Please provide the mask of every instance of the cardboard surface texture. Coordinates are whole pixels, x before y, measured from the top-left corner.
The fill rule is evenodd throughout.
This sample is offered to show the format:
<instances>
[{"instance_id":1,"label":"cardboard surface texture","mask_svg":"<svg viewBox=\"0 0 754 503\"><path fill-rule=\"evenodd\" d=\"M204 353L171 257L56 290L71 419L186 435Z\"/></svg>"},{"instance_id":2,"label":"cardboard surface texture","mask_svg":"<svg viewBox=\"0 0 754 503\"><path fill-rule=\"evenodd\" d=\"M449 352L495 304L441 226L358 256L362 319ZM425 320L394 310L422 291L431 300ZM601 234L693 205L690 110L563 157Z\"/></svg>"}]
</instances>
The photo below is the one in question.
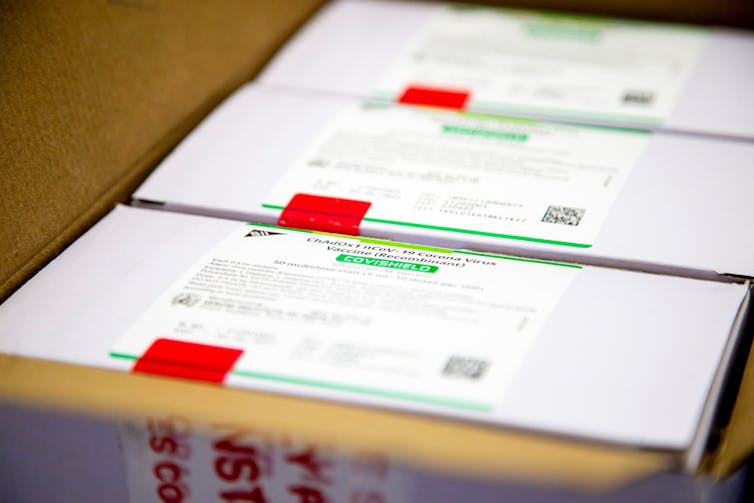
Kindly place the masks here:
<instances>
[{"instance_id":1,"label":"cardboard surface texture","mask_svg":"<svg viewBox=\"0 0 754 503\"><path fill-rule=\"evenodd\" d=\"M227 94L251 77L320 2L316 1L238 2L176 4L154 0L56 6L40 2L3 2L0 8L0 51L3 55L1 115L6 118L0 125L2 176L0 180L0 256L0 300L6 296L103 215L119 200L124 200L157 161Z\"/></svg>"}]
</instances>

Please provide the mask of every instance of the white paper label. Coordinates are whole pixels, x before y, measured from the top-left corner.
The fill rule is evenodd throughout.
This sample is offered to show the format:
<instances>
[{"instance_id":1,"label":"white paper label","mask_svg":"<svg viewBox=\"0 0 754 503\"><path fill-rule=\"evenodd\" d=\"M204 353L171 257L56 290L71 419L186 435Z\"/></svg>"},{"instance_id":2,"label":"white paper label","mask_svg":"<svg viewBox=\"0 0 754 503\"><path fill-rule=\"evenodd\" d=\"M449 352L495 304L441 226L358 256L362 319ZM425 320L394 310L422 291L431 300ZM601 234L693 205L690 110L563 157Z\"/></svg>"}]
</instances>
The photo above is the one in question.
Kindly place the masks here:
<instances>
[{"instance_id":1,"label":"white paper label","mask_svg":"<svg viewBox=\"0 0 754 503\"><path fill-rule=\"evenodd\" d=\"M650 138L647 131L591 127L407 106L366 104L348 108L338 116L273 188L263 206L275 210L282 209L297 192L367 201L372 203L363 221L394 225L399 229L415 227L439 231L488 236L508 240L587 248L593 244L613 202Z\"/></svg>"},{"instance_id":2,"label":"white paper label","mask_svg":"<svg viewBox=\"0 0 754 503\"><path fill-rule=\"evenodd\" d=\"M395 467L385 455L371 451L346 454L335 449L302 442L290 436L266 434L243 427L225 424L198 425L179 415L157 418L150 418L143 422L125 422L120 425L120 437L126 468L129 499L132 503L190 503L194 502L305 503L345 502L354 503L385 503L411 501L410 473Z\"/></svg>"},{"instance_id":3,"label":"white paper label","mask_svg":"<svg viewBox=\"0 0 754 503\"><path fill-rule=\"evenodd\" d=\"M137 359L159 338L239 349L243 352L224 381L231 386L261 389L464 416L472 415L491 421L530 345L580 266L433 248L269 227L243 225L234 231L165 291L113 350L112 357Z\"/></svg>"},{"instance_id":4,"label":"white paper label","mask_svg":"<svg viewBox=\"0 0 754 503\"><path fill-rule=\"evenodd\" d=\"M707 32L698 27L508 9L448 6L431 19L411 40L378 84L375 95L393 100L408 86L419 85L470 90L470 110L532 113L548 116L603 120L625 124L658 125L669 115L685 80L706 40Z\"/></svg>"}]
</instances>

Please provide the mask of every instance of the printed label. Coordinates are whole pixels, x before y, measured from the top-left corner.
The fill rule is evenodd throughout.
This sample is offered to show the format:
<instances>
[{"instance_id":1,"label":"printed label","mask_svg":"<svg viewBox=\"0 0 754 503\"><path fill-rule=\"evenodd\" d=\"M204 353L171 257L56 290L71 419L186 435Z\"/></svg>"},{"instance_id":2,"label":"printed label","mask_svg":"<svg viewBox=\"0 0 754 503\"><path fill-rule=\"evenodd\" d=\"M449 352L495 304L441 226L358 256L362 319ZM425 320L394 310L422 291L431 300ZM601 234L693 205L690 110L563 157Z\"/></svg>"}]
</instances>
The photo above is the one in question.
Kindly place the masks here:
<instances>
[{"instance_id":1,"label":"printed label","mask_svg":"<svg viewBox=\"0 0 754 503\"><path fill-rule=\"evenodd\" d=\"M371 104L351 106L338 115L272 189L262 207L278 212L298 193L370 201L370 205L361 221L392 225L404 231L409 227L582 248L591 247L623 184L647 144L650 134L641 130L592 127L399 105Z\"/></svg>"},{"instance_id":2,"label":"printed label","mask_svg":"<svg viewBox=\"0 0 754 503\"><path fill-rule=\"evenodd\" d=\"M604 120L626 124L659 125L668 115L706 39L706 30L695 27L595 17L498 8L448 6L431 19L410 41L380 81L374 96L395 102L407 88L418 86L460 88L471 90L467 110L533 113L559 117Z\"/></svg>"},{"instance_id":3,"label":"printed label","mask_svg":"<svg viewBox=\"0 0 754 503\"><path fill-rule=\"evenodd\" d=\"M493 418L529 347L580 266L396 243L377 240L252 225L241 225L166 290L114 348L111 357L138 360L159 340L169 340L169 348L202 344L238 355L223 381L227 385L323 397L455 415ZM172 364L169 351L160 351L161 369ZM198 367L202 363L177 355L174 363L185 368L192 360Z\"/></svg>"},{"instance_id":4,"label":"printed label","mask_svg":"<svg viewBox=\"0 0 754 503\"><path fill-rule=\"evenodd\" d=\"M193 502L312 503L338 502L355 503L396 503L410 500L410 474L394 466L386 456L375 452L359 452L347 454L325 446L318 446L303 442L289 436L264 434L244 427L225 424L197 425L182 417L169 416L161 418L149 418L144 423L132 421L121 423L119 432L124 455L130 501L134 503L189 503Z\"/></svg>"}]
</instances>

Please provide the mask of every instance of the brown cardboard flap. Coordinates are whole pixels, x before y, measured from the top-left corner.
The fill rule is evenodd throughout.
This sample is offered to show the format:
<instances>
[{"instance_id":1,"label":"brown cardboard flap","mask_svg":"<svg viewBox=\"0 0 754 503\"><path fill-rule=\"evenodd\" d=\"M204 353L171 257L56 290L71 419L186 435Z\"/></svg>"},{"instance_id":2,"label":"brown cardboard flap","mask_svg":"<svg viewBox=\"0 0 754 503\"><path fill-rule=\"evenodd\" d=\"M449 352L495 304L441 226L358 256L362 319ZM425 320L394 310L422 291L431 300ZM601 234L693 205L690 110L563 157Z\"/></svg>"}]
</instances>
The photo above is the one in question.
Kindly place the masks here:
<instances>
[{"instance_id":1,"label":"brown cardboard flap","mask_svg":"<svg viewBox=\"0 0 754 503\"><path fill-rule=\"evenodd\" d=\"M159 0L112 0L108 2L44 2L32 1L0 2L0 53L3 59L0 86L0 167L0 301L133 190L153 166L217 104L236 87L251 77L322 0L175 2Z\"/></svg>"},{"instance_id":2,"label":"brown cardboard flap","mask_svg":"<svg viewBox=\"0 0 754 503\"><path fill-rule=\"evenodd\" d=\"M200 384L193 382L117 372L0 354L0 397L38 407L52 407L119 418L142 418L147 415L177 414L204 423L236 424L271 434L295 433L299 438L347 449L367 449L385 453L423 468L455 474L497 478L595 491L609 490L675 467L676 457L671 455L527 434L455 421L429 418L422 416Z\"/></svg>"}]
</instances>

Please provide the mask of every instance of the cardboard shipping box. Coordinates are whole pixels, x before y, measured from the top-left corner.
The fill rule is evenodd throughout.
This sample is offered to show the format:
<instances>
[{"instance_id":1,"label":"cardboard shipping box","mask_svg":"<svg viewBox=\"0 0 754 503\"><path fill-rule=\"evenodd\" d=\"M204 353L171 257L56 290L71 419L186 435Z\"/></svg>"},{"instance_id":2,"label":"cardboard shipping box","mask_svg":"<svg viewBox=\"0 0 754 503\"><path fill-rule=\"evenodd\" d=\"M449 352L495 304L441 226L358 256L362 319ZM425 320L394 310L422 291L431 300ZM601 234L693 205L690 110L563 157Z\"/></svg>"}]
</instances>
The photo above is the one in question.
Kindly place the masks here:
<instances>
[{"instance_id":1,"label":"cardboard shipping box","mask_svg":"<svg viewBox=\"0 0 754 503\"><path fill-rule=\"evenodd\" d=\"M137 187L152 167L233 89L250 79L281 43L311 14L319 2L190 3L179 6L165 2L134 0L64 8L30 1L2 5L0 47L8 70L2 73L0 137L3 141L0 210L0 296L5 298ZM352 448L385 445L403 460L449 474L470 473L508 480L536 480L538 484L614 489L638 478L671 474L691 485L691 474L678 469L677 459L664 453L631 450L511 431L498 431L458 422L430 421L410 415L218 387L5 354L0 357L0 393L4 401L42 410L59 409L111 418L180 413L201 421L229 421L276 431L292 431L312 441L337 440ZM721 479L734 472L751 452L754 372L743 350L733 372L697 474ZM749 4L743 1L728 16L728 22L741 22ZM38 430L17 438L35 439L54 432L44 420ZM672 17L689 16L669 5L653 14ZM727 17L719 11L701 15L715 21ZM65 298L78 287L75 279L61 295ZM47 466L33 452L26 450L27 458ZM72 470L76 465L62 461L60 465ZM694 12L708 13L709 3ZM378 430L364 426L378 420ZM83 317L92 313L80 306Z\"/></svg>"}]
</instances>

